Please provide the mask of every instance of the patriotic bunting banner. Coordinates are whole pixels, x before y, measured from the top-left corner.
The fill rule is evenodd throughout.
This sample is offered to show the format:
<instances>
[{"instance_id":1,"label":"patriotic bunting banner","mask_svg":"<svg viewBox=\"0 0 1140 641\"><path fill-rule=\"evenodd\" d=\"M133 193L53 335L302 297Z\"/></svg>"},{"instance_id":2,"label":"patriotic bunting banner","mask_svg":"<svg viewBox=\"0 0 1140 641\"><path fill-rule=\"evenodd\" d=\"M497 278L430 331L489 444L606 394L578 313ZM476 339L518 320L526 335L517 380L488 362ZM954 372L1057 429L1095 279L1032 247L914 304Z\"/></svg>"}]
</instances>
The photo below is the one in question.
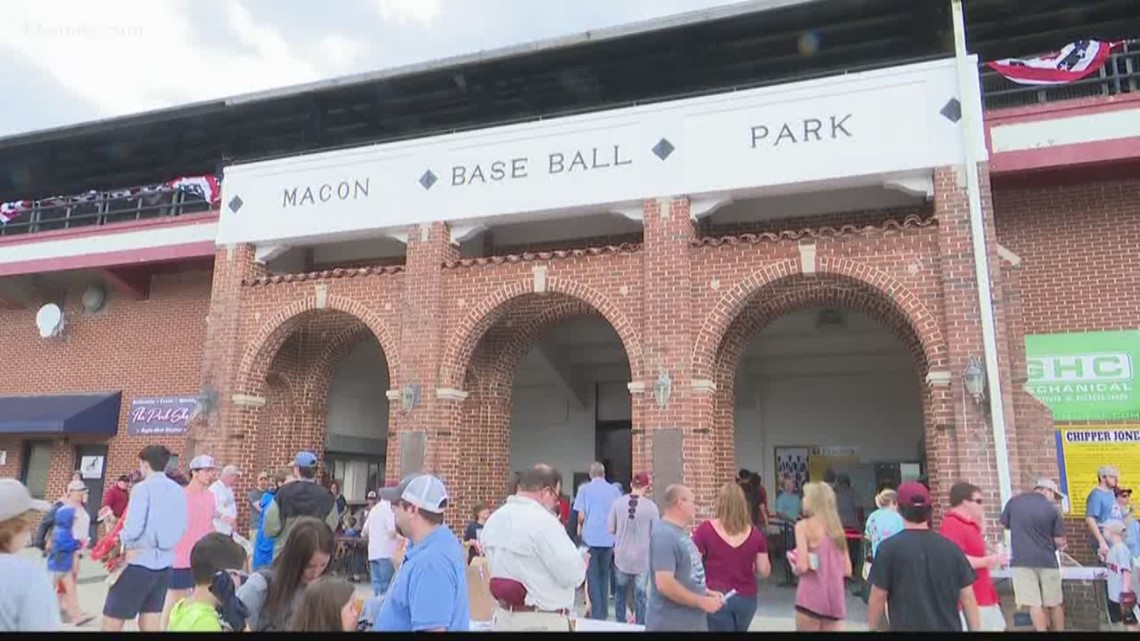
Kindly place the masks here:
<instances>
[{"instance_id":1,"label":"patriotic bunting banner","mask_svg":"<svg viewBox=\"0 0 1140 641\"><path fill-rule=\"evenodd\" d=\"M23 214L23 212L30 208L32 205L31 201L14 201L10 202L0 203L0 224L6 224Z\"/></svg>"},{"instance_id":2,"label":"patriotic bunting banner","mask_svg":"<svg viewBox=\"0 0 1140 641\"><path fill-rule=\"evenodd\" d=\"M1052 85L1072 83L1100 70L1109 58L1113 48L1122 43L1118 42L1111 43L1093 40L1082 40L1067 45L1060 50L1036 57L1026 58L1012 58L988 62L986 65L1014 83L1026 85Z\"/></svg>"},{"instance_id":3,"label":"patriotic bunting banner","mask_svg":"<svg viewBox=\"0 0 1140 641\"><path fill-rule=\"evenodd\" d=\"M0 225L5 225L18 219L34 208L47 208L96 202L100 200L119 200L141 198L148 204L155 204L162 195L174 191L181 192L215 205L219 202L221 196L220 182L216 176L191 176L177 178L166 183L149 185L135 188L113 190L105 192L91 191L68 197L59 196L42 199L38 201L23 200L0 203Z\"/></svg>"},{"instance_id":4,"label":"patriotic bunting banner","mask_svg":"<svg viewBox=\"0 0 1140 641\"><path fill-rule=\"evenodd\" d=\"M195 177L184 177L173 180L167 183L170 188L192 194L212 204L216 203L220 198L219 180L214 176L197 176Z\"/></svg>"}]
</instances>

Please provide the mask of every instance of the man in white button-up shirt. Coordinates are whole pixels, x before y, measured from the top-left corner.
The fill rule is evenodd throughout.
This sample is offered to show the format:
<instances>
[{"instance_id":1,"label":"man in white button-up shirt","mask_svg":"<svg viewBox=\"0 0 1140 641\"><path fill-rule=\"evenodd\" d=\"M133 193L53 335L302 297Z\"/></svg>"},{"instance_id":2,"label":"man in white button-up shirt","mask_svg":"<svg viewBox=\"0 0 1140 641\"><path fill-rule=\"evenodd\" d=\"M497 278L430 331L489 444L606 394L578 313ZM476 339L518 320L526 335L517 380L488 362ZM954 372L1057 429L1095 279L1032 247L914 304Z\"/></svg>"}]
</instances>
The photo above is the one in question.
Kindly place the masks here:
<instances>
[{"instance_id":1,"label":"man in white button-up shirt","mask_svg":"<svg viewBox=\"0 0 1140 641\"><path fill-rule=\"evenodd\" d=\"M489 562L493 592L498 602L494 623L494 630L523 631L570 631L569 615L573 611L576 590L585 580L586 560L573 543L556 515L561 489L561 474L549 465L538 465L522 473L516 494L490 516L482 531L482 545ZM520 599L511 598L516 586ZM520 594L525 588L525 598Z\"/></svg>"}]
</instances>

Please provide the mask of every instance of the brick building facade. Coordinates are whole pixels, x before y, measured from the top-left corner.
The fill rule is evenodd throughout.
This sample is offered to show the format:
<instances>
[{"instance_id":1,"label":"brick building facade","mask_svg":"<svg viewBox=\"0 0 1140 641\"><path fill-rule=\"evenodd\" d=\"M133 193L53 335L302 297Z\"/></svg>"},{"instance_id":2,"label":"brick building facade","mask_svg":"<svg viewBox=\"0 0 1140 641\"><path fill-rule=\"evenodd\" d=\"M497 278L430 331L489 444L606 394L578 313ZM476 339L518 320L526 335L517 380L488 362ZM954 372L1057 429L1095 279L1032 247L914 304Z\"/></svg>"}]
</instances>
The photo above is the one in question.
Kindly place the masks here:
<instances>
[{"instance_id":1,"label":"brick building facade","mask_svg":"<svg viewBox=\"0 0 1140 641\"><path fill-rule=\"evenodd\" d=\"M212 259L212 270L196 263L140 276L113 271L122 264L67 263L56 270L81 275L52 282L54 289L33 286L25 299L0 308L0 396L121 392L123 407L115 437L11 433L0 436L0 475L26 477L30 452L51 452L43 492L49 499L61 494L84 446L106 444L104 482L136 468L138 449L150 442L164 443L184 461L201 452L249 472L283 467L299 449L325 453L332 381L349 352L373 339L388 370L387 385L372 392L388 398L385 479L424 469L445 479L460 516L480 501L500 502L511 471L512 395L519 365L548 330L573 318L600 318L616 333L628 362L633 470L650 470L657 487L680 481L694 488L701 516L710 513L718 486L734 476L737 373L748 343L769 324L794 311L818 307L851 310L873 319L899 340L911 357L920 403L926 474L941 511L952 483L965 479L982 487L988 507L1002 504L991 406L966 392L962 372L984 353L968 201L957 120L945 114L951 75L932 63L898 70L927 82L914 102L917 137L898 133L897 147L918 138L904 162L894 162L891 140L860 142L872 168L852 169L826 151L815 157L766 162L764 177L744 174L733 187L693 194L680 187L702 168L666 164L674 149L682 156L711 138L638 129L622 141L653 142L652 171L632 200L617 182L525 191L428 200L455 185L455 174L416 166L408 198L383 196L351 210L291 218L267 205L256 179L227 169L226 195L197 222L212 225L210 243L157 253L156 261ZM1018 149L1013 169L993 145L994 123L987 123L990 160L980 163L981 203L996 329L998 377L989 387L1001 389L1010 482L1015 492L1032 487L1033 479L1060 475L1051 411L1027 392L1026 335L1135 329L1140 295L1129 279L1140 243L1140 181L1100 175L1107 158L1089 150L1086 173L1062 178ZM531 199L556 201L533 210L571 218L589 207L635 221L638 229L600 239L594 233L464 251L473 224L526 210ZM710 215L732 199L761 199L772 186L806 197L832 180L849 188L854 175L858 187L903 187L922 194L905 207L839 206L814 214L767 215L721 225ZM127 411L135 398L173 394L197 396L202 410L184 436L144 437L127 434ZM333 232L367 243L399 239L402 252L366 260L303 261L310 268L282 268L266 256L327 241ZM58 301L70 320L63 338L36 339L34 311L48 301ZM99 277L117 283L107 308L88 314L79 298L85 284ZM860 78L847 86L798 88L807 104L858 94ZM667 129L669 107L621 113ZM62 237L45 235L0 238L0 252ZM867 81L877 93L906 85L882 72ZM1083 561L1082 523L1070 520L1070 545ZM1088 111L1124 109L1136 102L1082 103ZM600 164L595 145L592 170L623 164L615 142L612 165ZM1039 121L1049 109L993 122ZM424 141L413 155L427 156L444 142ZM832 138L841 137L843 120L830 116ZM801 139L809 140L810 124L824 121L805 116ZM997 510L988 510L987 531L996 531ZM240 480L239 497L254 484L249 473ZM21 273L0 263L0 277ZM751 148L757 148L757 126L751 126Z\"/></svg>"}]
</instances>

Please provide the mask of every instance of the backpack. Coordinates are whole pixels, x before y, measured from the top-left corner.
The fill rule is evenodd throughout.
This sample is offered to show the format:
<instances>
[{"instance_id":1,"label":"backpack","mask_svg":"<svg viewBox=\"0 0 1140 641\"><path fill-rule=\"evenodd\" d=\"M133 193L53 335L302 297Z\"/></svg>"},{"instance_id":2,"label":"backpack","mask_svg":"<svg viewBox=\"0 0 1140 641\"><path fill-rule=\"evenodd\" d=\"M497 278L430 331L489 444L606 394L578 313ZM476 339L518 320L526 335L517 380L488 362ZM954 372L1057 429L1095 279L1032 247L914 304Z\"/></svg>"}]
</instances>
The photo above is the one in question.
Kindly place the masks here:
<instances>
[{"instance_id":1,"label":"backpack","mask_svg":"<svg viewBox=\"0 0 1140 641\"><path fill-rule=\"evenodd\" d=\"M250 627L250 632L284 632L288 625L288 616L281 620L275 620L269 616L266 610L269 592L273 580L274 572L273 568L263 568L254 572L263 578L266 584L266 599L258 613L257 618Z\"/></svg>"},{"instance_id":2,"label":"backpack","mask_svg":"<svg viewBox=\"0 0 1140 641\"><path fill-rule=\"evenodd\" d=\"M32 545L37 548L47 553L50 547L51 536L53 533L57 510L62 506L62 502L55 502L50 509L43 517L40 523L33 541Z\"/></svg>"}]
</instances>

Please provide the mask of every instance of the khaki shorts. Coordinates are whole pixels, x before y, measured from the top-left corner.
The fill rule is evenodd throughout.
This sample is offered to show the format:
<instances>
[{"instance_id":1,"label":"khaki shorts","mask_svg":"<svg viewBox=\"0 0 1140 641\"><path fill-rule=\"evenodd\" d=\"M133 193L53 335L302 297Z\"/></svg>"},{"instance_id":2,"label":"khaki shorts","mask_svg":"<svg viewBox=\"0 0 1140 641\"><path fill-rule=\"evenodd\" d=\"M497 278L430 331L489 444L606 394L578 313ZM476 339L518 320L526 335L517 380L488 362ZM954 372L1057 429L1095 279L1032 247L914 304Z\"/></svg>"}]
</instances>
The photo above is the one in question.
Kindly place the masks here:
<instances>
[{"instance_id":1,"label":"khaki shorts","mask_svg":"<svg viewBox=\"0 0 1140 641\"><path fill-rule=\"evenodd\" d=\"M497 607L493 619L493 631L542 631L565 632L572 631L569 617L563 614L543 612L513 612Z\"/></svg>"},{"instance_id":2,"label":"khaki shorts","mask_svg":"<svg viewBox=\"0 0 1140 641\"><path fill-rule=\"evenodd\" d=\"M979 606L980 632L1004 632L1006 629L1006 621L1000 605L992 605L990 606ZM963 612L959 611L963 631L968 631L968 627Z\"/></svg>"},{"instance_id":3,"label":"khaki shorts","mask_svg":"<svg viewBox=\"0 0 1140 641\"><path fill-rule=\"evenodd\" d=\"M1011 569L1016 605L1024 607L1056 607L1062 605L1063 600L1062 589L1062 582L1060 570L1056 568L1031 568L1015 567Z\"/></svg>"}]
</instances>

